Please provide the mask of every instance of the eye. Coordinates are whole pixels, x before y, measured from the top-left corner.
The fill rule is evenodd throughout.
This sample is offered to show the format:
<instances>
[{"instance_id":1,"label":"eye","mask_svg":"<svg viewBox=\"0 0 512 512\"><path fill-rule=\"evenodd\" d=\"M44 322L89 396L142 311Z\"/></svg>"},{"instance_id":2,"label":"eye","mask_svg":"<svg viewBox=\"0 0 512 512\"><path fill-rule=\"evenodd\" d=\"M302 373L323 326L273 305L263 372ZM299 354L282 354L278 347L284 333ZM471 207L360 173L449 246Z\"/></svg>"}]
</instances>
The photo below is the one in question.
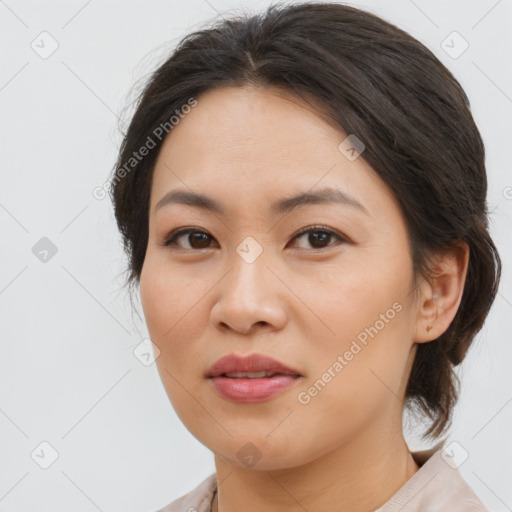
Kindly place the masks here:
<instances>
[{"instance_id":1,"label":"eye","mask_svg":"<svg viewBox=\"0 0 512 512\"><path fill-rule=\"evenodd\" d=\"M192 228L183 228L175 231L168 237L163 245L166 246L177 246L186 249L203 249L208 248L210 240L214 240L208 233ZM175 242L181 238L184 238L188 242L189 246L184 248ZM189 235L186 238L185 235Z\"/></svg>"},{"instance_id":2,"label":"eye","mask_svg":"<svg viewBox=\"0 0 512 512\"><path fill-rule=\"evenodd\" d=\"M334 244L326 243L334 238L341 242L348 242L348 240L336 232L324 226L312 226L302 230L294 236L294 240L296 239L305 238L306 242L310 244L313 249L321 249ZM304 237L308 234L307 238Z\"/></svg>"},{"instance_id":3,"label":"eye","mask_svg":"<svg viewBox=\"0 0 512 512\"><path fill-rule=\"evenodd\" d=\"M209 248L211 241L215 239L206 232L193 228L182 228L172 232L162 245L175 248L196 250ZM334 238L341 242L348 242L347 239L331 229L324 226L310 226L302 230L294 236L292 240L298 240L303 238L311 245L313 249L321 249L334 244L328 242ZM186 245L184 246L176 242L182 238L185 240ZM308 247L301 247L308 249Z\"/></svg>"}]
</instances>

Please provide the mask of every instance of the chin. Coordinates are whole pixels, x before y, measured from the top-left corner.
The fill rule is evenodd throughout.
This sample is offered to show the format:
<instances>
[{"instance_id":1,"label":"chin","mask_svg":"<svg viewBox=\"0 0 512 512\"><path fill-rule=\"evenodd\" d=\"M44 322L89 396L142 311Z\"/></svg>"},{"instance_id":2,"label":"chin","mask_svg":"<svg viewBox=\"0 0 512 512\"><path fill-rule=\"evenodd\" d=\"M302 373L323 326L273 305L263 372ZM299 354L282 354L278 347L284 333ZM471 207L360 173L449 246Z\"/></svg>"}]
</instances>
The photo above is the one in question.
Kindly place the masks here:
<instances>
[{"instance_id":1,"label":"chin","mask_svg":"<svg viewBox=\"0 0 512 512\"><path fill-rule=\"evenodd\" d=\"M297 450L297 444L292 442L292 437L286 436L289 441L283 443L282 439L273 438L267 434L247 436L247 434L238 436L234 434L233 438L226 439L222 446L217 442L215 446L210 443L203 443L220 459L232 465L242 468L256 470L280 470L299 466L307 462Z\"/></svg>"}]
</instances>

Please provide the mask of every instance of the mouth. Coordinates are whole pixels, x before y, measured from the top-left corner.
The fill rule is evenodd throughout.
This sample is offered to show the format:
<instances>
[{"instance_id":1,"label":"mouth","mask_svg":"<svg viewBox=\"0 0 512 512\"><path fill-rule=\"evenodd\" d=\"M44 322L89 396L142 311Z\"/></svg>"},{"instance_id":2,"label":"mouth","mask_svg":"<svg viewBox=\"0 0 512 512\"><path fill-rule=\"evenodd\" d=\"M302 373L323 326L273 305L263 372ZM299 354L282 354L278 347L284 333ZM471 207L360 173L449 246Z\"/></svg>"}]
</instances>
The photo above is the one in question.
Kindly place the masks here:
<instances>
[{"instance_id":1,"label":"mouth","mask_svg":"<svg viewBox=\"0 0 512 512\"><path fill-rule=\"evenodd\" d=\"M301 376L298 370L288 366L281 362L268 356L260 354L252 354L248 356L239 356L234 354L223 357L213 364L205 375L208 379L221 376L229 378L247 378L252 379L271 378L275 375Z\"/></svg>"},{"instance_id":2,"label":"mouth","mask_svg":"<svg viewBox=\"0 0 512 512\"><path fill-rule=\"evenodd\" d=\"M261 371L257 372L237 372L223 373L217 377L223 377L235 379L255 379L270 378L276 376L283 376L287 374L277 372L265 371ZM299 377L299 375L290 375L295 377Z\"/></svg>"},{"instance_id":3,"label":"mouth","mask_svg":"<svg viewBox=\"0 0 512 512\"><path fill-rule=\"evenodd\" d=\"M218 395L227 400L235 402L251 403L265 401L289 389L303 377L298 371L274 359L264 355L254 354L247 357L241 357L233 354L220 359L211 367L206 376L210 381Z\"/></svg>"}]
</instances>

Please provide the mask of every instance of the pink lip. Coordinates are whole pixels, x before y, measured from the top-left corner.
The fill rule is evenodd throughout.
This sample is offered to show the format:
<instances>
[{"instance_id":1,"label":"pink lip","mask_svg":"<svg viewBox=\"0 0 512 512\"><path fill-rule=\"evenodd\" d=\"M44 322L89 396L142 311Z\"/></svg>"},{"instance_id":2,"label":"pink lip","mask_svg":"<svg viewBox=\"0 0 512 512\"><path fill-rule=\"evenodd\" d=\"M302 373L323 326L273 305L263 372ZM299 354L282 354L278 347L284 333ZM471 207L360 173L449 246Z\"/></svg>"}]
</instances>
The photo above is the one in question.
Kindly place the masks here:
<instances>
[{"instance_id":1,"label":"pink lip","mask_svg":"<svg viewBox=\"0 0 512 512\"><path fill-rule=\"evenodd\" d=\"M214 388L220 396L232 401L247 403L261 402L283 392L297 382L302 376L296 369L289 367L274 359L261 354L254 354L244 357L231 354L218 360L207 372L206 377L211 381ZM258 378L230 378L222 374L234 372L258 372L266 371L278 374L270 377Z\"/></svg>"},{"instance_id":2,"label":"pink lip","mask_svg":"<svg viewBox=\"0 0 512 512\"><path fill-rule=\"evenodd\" d=\"M264 401L284 391L299 380L300 376L284 375L275 375L277 376L262 378L231 378L222 376L210 378L214 388L220 396L232 401L246 403L251 403Z\"/></svg>"},{"instance_id":3,"label":"pink lip","mask_svg":"<svg viewBox=\"0 0 512 512\"><path fill-rule=\"evenodd\" d=\"M292 375L301 376L297 369L288 367L279 361L267 356L260 354L253 354L244 357L232 354L223 357L216 362L212 366L207 372L206 377L217 377L225 373L238 372L251 372L268 371L285 375Z\"/></svg>"}]
</instances>

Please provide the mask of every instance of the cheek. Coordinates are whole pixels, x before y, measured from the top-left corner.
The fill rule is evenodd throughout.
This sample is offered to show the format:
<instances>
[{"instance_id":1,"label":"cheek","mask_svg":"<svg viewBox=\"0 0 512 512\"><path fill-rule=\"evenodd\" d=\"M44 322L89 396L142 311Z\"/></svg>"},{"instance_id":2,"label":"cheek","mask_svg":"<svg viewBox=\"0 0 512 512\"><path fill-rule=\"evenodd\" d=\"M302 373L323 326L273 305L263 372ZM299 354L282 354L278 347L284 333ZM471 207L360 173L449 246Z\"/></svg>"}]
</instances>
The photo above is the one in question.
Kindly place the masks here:
<instances>
[{"instance_id":1,"label":"cheek","mask_svg":"<svg viewBox=\"0 0 512 512\"><path fill-rule=\"evenodd\" d=\"M160 349L160 356L157 360L157 364L163 364L174 374L183 368L184 361L189 367L196 361L195 354L199 349L194 341L200 339L204 329L201 328L207 316L203 299L209 288L208 283L197 278L192 280L184 273L177 270L169 270L168 266L149 254L144 263L140 280L140 295L146 323L152 342Z\"/></svg>"},{"instance_id":2,"label":"cheek","mask_svg":"<svg viewBox=\"0 0 512 512\"><path fill-rule=\"evenodd\" d=\"M168 332L170 334L179 317L183 315L194 289L183 277L183 273L169 268L163 257L148 249L141 273L140 284L140 292L143 309L150 333L159 339L165 338Z\"/></svg>"},{"instance_id":3,"label":"cheek","mask_svg":"<svg viewBox=\"0 0 512 512\"><path fill-rule=\"evenodd\" d=\"M330 329L331 335L324 339L332 341L353 339L360 334L363 342L368 329L375 325L380 334L395 328L405 315L404 311L409 299L408 295L411 290L411 283L407 261L400 262L396 258L392 264L386 263L363 255L350 261L345 265L326 269L329 279L315 287L310 285L308 294L319 317Z\"/></svg>"},{"instance_id":4,"label":"cheek","mask_svg":"<svg viewBox=\"0 0 512 512\"><path fill-rule=\"evenodd\" d=\"M170 402L183 423L190 427L194 425L194 419L201 412L194 407L195 400L191 400L191 395L195 397L198 393L196 387L201 381L203 368L198 363L201 359L201 354L195 340L200 338L199 323L196 316L200 314L201 304L197 295L197 288L184 281L183 275L178 272L164 271L164 266L149 254L144 263L140 279L140 295L146 323L151 340L158 348L160 352L156 364L160 377Z\"/></svg>"},{"instance_id":5,"label":"cheek","mask_svg":"<svg viewBox=\"0 0 512 512\"><path fill-rule=\"evenodd\" d=\"M407 258L395 253L383 261L360 257L344 270L332 269L330 285L322 287L321 299L313 306L320 314L322 321L330 330L322 328L326 335L316 336L316 344L309 344L310 354L308 359L314 363L314 368L309 376L308 385L318 379L322 397L319 401L330 401L342 410L346 407L354 411L363 411L369 400L375 405L383 396L398 392L412 344L411 331L411 316L414 311L410 308L412 279Z\"/></svg>"},{"instance_id":6,"label":"cheek","mask_svg":"<svg viewBox=\"0 0 512 512\"><path fill-rule=\"evenodd\" d=\"M158 266L147 255L142 270L140 280L140 291L141 301L147 326L153 342L161 341L165 334L172 326L171 322L177 303L176 296L167 282L165 273L159 272Z\"/></svg>"},{"instance_id":7,"label":"cheek","mask_svg":"<svg viewBox=\"0 0 512 512\"><path fill-rule=\"evenodd\" d=\"M160 356L157 360L157 365L165 360L167 365L167 360L172 361L168 356L171 344L179 343L180 336L176 336L176 332L182 327L178 319L184 315L183 309L186 302L187 289L180 284L179 275L174 274L171 280L169 272L164 272L162 267L149 253L145 260L140 279L140 295L146 323L151 340L160 349Z\"/></svg>"},{"instance_id":8,"label":"cheek","mask_svg":"<svg viewBox=\"0 0 512 512\"><path fill-rule=\"evenodd\" d=\"M345 310L345 314L338 314L334 327L338 334L336 340L320 342L307 359L313 362L307 381L294 398L294 421L296 430L315 432L321 441L315 445L315 451L323 452L329 450L334 439L338 443L347 442L372 424L383 424L380 420L401 406L399 397L402 380L406 371L410 348L406 307L388 308L388 301L373 298L371 303L366 302L360 311ZM385 315L388 323L378 317L381 313Z\"/></svg>"}]
</instances>

